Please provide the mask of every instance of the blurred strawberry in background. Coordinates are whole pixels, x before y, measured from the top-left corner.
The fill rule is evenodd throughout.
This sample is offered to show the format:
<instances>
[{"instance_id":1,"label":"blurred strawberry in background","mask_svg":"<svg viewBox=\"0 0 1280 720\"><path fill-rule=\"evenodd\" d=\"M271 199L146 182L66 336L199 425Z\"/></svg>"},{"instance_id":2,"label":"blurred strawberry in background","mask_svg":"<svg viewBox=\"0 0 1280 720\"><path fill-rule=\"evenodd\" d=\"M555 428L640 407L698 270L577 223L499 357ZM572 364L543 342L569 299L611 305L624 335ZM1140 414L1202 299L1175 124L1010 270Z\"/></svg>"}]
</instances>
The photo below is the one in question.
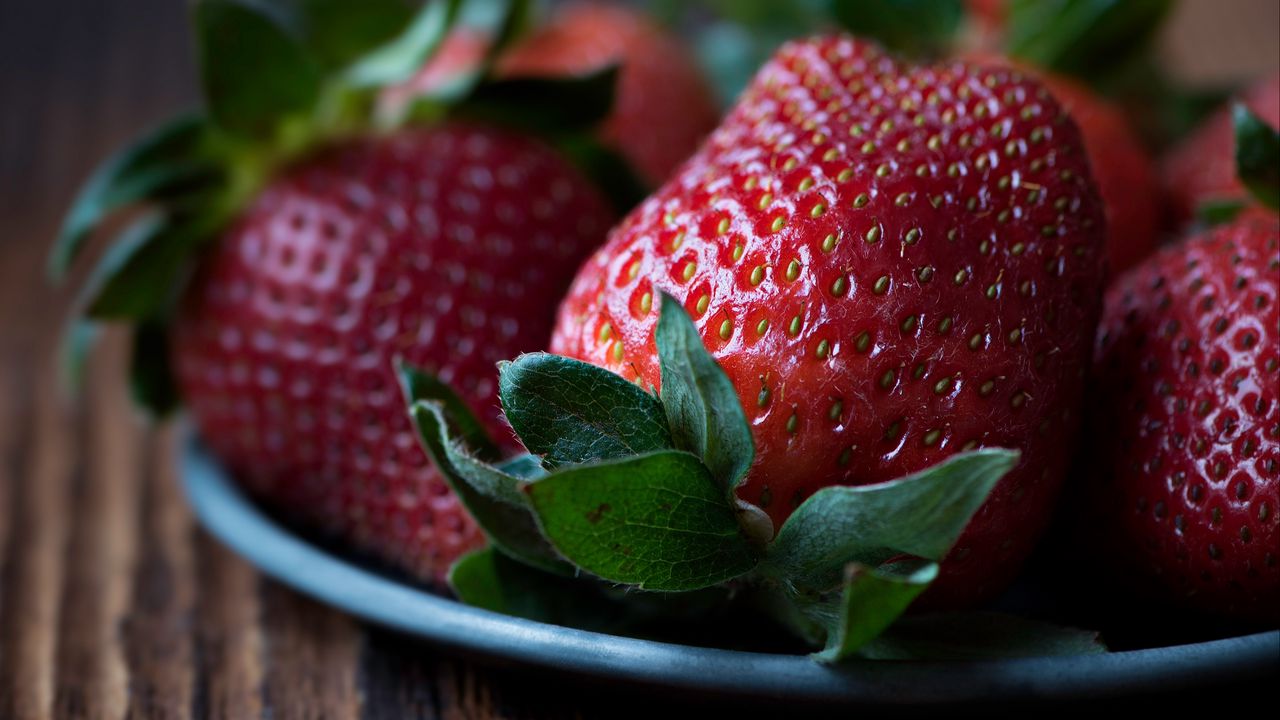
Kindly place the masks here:
<instances>
[{"instance_id":1,"label":"blurred strawberry in background","mask_svg":"<svg viewBox=\"0 0 1280 720\"><path fill-rule=\"evenodd\" d=\"M1245 189L1238 180L1233 154L1234 136L1231 111L1223 107L1192 134L1172 149L1163 161L1163 169L1174 217L1179 222L1185 222L1195 217L1206 204L1240 202L1247 200ZM1272 128L1280 126L1280 74L1276 74L1248 89L1239 99Z\"/></svg>"},{"instance_id":2,"label":"blurred strawberry in background","mask_svg":"<svg viewBox=\"0 0 1280 720\"><path fill-rule=\"evenodd\" d=\"M560 6L545 24L535 28L498 55L494 69L495 76L508 78L577 76L615 64L620 67L614 107L599 131L601 141L624 156L651 187L662 183L716 125L720 115L711 89L690 49L675 35L663 29L642 11L620 5L582 2ZM436 91L481 63L490 49L491 37L463 26L447 37L440 52L408 83L388 90L383 102L392 107L409 101L416 95Z\"/></svg>"}]
</instances>

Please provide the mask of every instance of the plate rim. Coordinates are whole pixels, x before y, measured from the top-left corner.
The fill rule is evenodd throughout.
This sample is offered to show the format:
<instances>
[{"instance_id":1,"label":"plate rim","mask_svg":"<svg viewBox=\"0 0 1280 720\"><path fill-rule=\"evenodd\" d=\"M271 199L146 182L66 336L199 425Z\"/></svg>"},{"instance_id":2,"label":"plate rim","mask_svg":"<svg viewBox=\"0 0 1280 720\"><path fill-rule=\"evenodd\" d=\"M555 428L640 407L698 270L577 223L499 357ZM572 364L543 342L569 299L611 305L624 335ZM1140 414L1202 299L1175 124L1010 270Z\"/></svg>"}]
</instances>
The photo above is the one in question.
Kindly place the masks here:
<instances>
[{"instance_id":1,"label":"plate rim","mask_svg":"<svg viewBox=\"0 0 1280 720\"><path fill-rule=\"evenodd\" d=\"M1280 668L1280 630L1191 644L1091 655L968 661L853 661L834 667L815 663L806 656L705 648L605 634L548 624L476 608L393 579L332 554L278 524L248 499L204 448L195 433L187 431L178 460L180 481L195 515L205 530L264 574L305 595L374 624L489 659L514 661L593 678L735 697L889 705L985 702L995 699L1095 699L1157 692L1175 682L1180 691L1269 675Z\"/></svg>"}]
</instances>

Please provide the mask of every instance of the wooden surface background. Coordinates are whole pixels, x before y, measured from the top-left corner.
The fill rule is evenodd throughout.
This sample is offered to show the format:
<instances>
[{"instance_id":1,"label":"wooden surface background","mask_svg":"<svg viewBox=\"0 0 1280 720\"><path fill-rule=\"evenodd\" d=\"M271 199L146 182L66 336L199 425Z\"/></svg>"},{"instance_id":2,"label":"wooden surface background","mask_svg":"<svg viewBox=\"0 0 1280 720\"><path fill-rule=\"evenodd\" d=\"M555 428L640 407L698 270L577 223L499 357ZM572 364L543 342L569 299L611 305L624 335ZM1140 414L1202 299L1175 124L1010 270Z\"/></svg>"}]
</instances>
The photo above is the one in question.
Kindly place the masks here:
<instances>
[{"instance_id":1,"label":"wooden surface background","mask_svg":"<svg viewBox=\"0 0 1280 720\"><path fill-rule=\"evenodd\" d=\"M108 150L142 128L195 101L181 0L0 0L0 718L407 718L570 717L668 713L671 700L633 689L583 686L570 679L520 668L488 668L359 623L263 579L195 527L173 476L172 431L146 427L131 410L122 383L122 350L119 338L110 336L77 400L61 390L53 351L70 299L46 285L42 270L47 245L78 181ZM1162 50L1170 66L1198 82L1237 79L1276 67L1280 4L1273 0L1188 0L1173 23Z\"/></svg>"}]
</instances>

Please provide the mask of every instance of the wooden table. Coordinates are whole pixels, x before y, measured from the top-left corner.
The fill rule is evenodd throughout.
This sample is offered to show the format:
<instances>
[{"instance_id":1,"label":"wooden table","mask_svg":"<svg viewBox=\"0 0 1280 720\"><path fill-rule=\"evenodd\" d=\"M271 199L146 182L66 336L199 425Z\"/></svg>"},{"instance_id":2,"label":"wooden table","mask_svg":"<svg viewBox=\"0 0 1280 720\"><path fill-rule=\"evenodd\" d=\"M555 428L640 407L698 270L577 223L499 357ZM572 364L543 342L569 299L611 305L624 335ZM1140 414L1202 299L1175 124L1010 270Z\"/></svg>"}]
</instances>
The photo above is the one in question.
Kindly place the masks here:
<instances>
[{"instance_id":1,"label":"wooden table","mask_svg":"<svg viewBox=\"0 0 1280 720\"><path fill-rule=\"evenodd\" d=\"M146 426L131 409L122 381L121 338L111 334L91 367L82 393L74 397L59 384L54 349L69 306L68 294L49 288L42 273L43 254L76 184L106 151L145 126L193 102L192 69L181 3L176 0L0 0L0 718L179 718L183 717L250 718L556 717L664 712L641 692L585 687L569 679L523 669L480 666L358 622L265 580L196 527L174 478L173 430ZM1186 36L1168 49L1170 60L1207 80L1275 63L1275 0L1229 3L1256 20L1230 23L1231 16L1194 4L1172 34ZM1196 60L1195 48L1208 32L1230 40L1236 58ZM1239 54L1239 37L1260 27L1271 55Z\"/></svg>"}]
</instances>

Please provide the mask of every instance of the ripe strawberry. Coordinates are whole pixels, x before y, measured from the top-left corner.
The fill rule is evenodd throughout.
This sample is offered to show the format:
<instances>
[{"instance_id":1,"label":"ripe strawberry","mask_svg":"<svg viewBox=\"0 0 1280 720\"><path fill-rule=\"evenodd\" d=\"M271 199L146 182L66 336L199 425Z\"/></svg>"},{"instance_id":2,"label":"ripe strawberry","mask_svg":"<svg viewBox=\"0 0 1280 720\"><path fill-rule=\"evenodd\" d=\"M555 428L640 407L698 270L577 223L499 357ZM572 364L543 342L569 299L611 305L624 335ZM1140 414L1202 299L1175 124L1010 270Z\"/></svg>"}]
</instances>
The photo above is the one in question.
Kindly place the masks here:
<instances>
[{"instance_id":1,"label":"ripe strawberry","mask_svg":"<svg viewBox=\"0 0 1280 720\"><path fill-rule=\"evenodd\" d=\"M424 580L440 580L458 554L482 544L484 538L421 451L405 418L395 358L434 370L497 432L495 361L540 346L551 329L555 305L580 261L602 240L614 214L604 196L557 149L527 133L454 117L426 127L373 133L361 112L373 98L384 82L399 81L415 71L436 38L405 35L426 49L407 47L404 39L324 75L317 53L272 13L235 0L201 0L193 5L210 116L180 118L105 165L73 208L55 257L59 269L71 261L87 233L121 204L147 203L153 212L105 256L86 314L96 320L128 321L136 325L135 385L154 406L184 399L205 443L251 493L272 507ZM383 12L386 4L351 3L318 8L357 21ZM482 83L477 90L514 118L524 107L501 106L500 85ZM420 11L442 19L448 4L430 2ZM425 20L413 27L445 27Z\"/></svg>"},{"instance_id":2,"label":"ripe strawberry","mask_svg":"<svg viewBox=\"0 0 1280 720\"><path fill-rule=\"evenodd\" d=\"M409 428L395 374L394 358L428 368L455 386L495 434L502 429L495 400L496 361L539 347L551 328L555 303L580 260L603 236L611 217L605 200L549 148L517 134L457 125L401 133L385 139L348 143L311 158L272 180L210 251L173 320L173 360L181 392L207 444L249 490L267 502L421 577L440 579L458 554L484 543L478 530L422 453Z\"/></svg>"},{"instance_id":3,"label":"ripe strawberry","mask_svg":"<svg viewBox=\"0 0 1280 720\"><path fill-rule=\"evenodd\" d=\"M1164 597L1222 615L1273 623L1280 617L1280 401L1280 223L1275 216L1256 211L1160 253L1122 277L1108 292L1096 350L1092 432L1093 454L1098 460L1089 500L1088 530L1106 554L1126 571L1125 576L1158 587Z\"/></svg>"},{"instance_id":4,"label":"ripe strawberry","mask_svg":"<svg viewBox=\"0 0 1280 720\"><path fill-rule=\"evenodd\" d=\"M1038 77L1075 122L1083 139L1093 175L1105 205L1107 221L1107 253L1110 270L1115 273L1123 272L1151 253L1158 244L1161 223L1161 190L1153 162L1123 112L1082 83L1065 76L1045 71L1037 71L1010 59L978 53L970 58L976 63L1011 64Z\"/></svg>"},{"instance_id":5,"label":"ripe strawberry","mask_svg":"<svg viewBox=\"0 0 1280 720\"><path fill-rule=\"evenodd\" d=\"M1152 160L1123 113L1082 84L1065 77L1046 74L1040 78L1079 127L1095 180L1105 205L1107 221L1107 254L1111 271L1117 273L1132 267L1156 248L1162 223L1160 186Z\"/></svg>"},{"instance_id":6,"label":"ripe strawberry","mask_svg":"<svg viewBox=\"0 0 1280 720\"><path fill-rule=\"evenodd\" d=\"M561 7L549 22L520 40L500 56L495 71L499 77L552 77L581 75L617 62L621 65L615 107L600 131L602 141L620 152L652 186L662 183L696 148L700 141L715 127L719 114L710 88L689 50L674 36L661 29L640 11L611 4L581 3ZM484 36L464 30L455 31L438 54L405 86L394 89L387 101L393 105L405 101L410 95L435 89L465 68L479 64L488 43Z\"/></svg>"},{"instance_id":7,"label":"ripe strawberry","mask_svg":"<svg viewBox=\"0 0 1280 720\"><path fill-rule=\"evenodd\" d=\"M1179 222L1184 222L1194 217L1203 204L1214 201L1243 199L1246 193L1237 178L1233 157L1234 138L1231 111L1224 108L1207 121L1203 126L1173 149L1165 158L1163 164L1171 208ZM1252 87L1241 100L1265 122L1273 127L1280 127L1280 73Z\"/></svg>"},{"instance_id":8,"label":"ripe strawberry","mask_svg":"<svg viewBox=\"0 0 1280 720\"><path fill-rule=\"evenodd\" d=\"M561 308L551 350L606 367L649 386L660 382L654 339L657 292L667 291L684 305L739 394L755 436L756 460L738 494L781 524L799 503L825 485L877 483L932 465L964 448L1001 446L1022 449L1024 462L1002 481L946 561L933 601L960 605L988 596L1010 578L1040 532L1063 475L1076 425L1076 410L1100 299L1104 219L1077 130L1046 89L1012 69L982 69L959 62L927 67L906 67L870 45L845 36L788 43L767 63L721 126L675 178L627 217L579 274Z\"/></svg>"}]
</instances>

